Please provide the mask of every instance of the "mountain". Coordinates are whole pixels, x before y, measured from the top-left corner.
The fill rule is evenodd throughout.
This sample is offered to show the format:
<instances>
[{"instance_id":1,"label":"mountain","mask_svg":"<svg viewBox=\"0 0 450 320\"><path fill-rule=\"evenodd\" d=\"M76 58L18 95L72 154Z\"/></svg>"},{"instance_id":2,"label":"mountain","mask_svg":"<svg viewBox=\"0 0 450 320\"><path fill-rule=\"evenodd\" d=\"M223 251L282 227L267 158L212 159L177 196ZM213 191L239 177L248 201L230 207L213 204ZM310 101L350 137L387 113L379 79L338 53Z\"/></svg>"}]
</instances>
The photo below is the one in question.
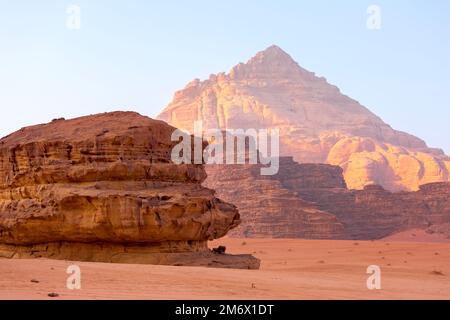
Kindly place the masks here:
<instances>
[{"instance_id":1,"label":"mountain","mask_svg":"<svg viewBox=\"0 0 450 320\"><path fill-rule=\"evenodd\" d=\"M352 189L363 189L366 185L377 184L391 191L404 190L417 190L421 184L449 180L450 159L442 150L429 148L423 140L406 133L395 130L361 104L340 92L338 88L328 83L326 79L302 68L285 52L277 46L271 46L250 59L246 64L241 63L232 68L228 74L222 73L211 75L207 81L193 80L183 90L176 92L173 100L158 117L176 127L192 131L194 121L203 120L203 129L214 128L226 129L269 128L280 128L281 155L293 156L296 161L303 163L326 163L343 167L346 184Z\"/></svg>"}]
</instances>

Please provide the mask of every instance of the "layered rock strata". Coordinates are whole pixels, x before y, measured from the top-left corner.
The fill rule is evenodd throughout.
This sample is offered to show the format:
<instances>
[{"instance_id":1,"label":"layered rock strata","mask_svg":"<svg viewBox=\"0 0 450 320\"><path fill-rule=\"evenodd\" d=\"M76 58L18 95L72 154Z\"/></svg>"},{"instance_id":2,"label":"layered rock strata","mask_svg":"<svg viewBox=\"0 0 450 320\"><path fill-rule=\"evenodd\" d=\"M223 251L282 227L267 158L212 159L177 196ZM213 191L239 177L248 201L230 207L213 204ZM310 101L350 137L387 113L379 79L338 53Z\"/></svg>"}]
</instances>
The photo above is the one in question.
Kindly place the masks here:
<instances>
[{"instance_id":1,"label":"layered rock strata","mask_svg":"<svg viewBox=\"0 0 450 320\"><path fill-rule=\"evenodd\" d=\"M450 183L435 183L423 185L416 192L390 192L377 185L366 186L363 190L352 190L347 188L343 175L343 171L340 167L323 164L298 164L290 157L281 157L279 173L273 176L260 176L260 165L230 166L207 166L208 177L204 184L217 190L219 198L235 203L241 213L242 224L230 233L234 236L292 238L325 239L358 239L363 240L380 239L397 232L415 228L424 229L431 233L447 233L450 222Z\"/></svg>"},{"instance_id":2,"label":"layered rock strata","mask_svg":"<svg viewBox=\"0 0 450 320\"><path fill-rule=\"evenodd\" d=\"M170 158L171 151L176 142L171 142L171 133L176 129L163 122L150 119L131 112L115 112L67 120L60 119L48 124L24 128L0 140L0 256L11 258L42 257L77 260L113 262L203 265L256 268L260 262L250 256L238 257L216 257L207 249L207 241L222 237L241 222L236 207L215 197L214 191L200 186L206 177L203 165L175 165Z\"/></svg>"},{"instance_id":3,"label":"layered rock strata","mask_svg":"<svg viewBox=\"0 0 450 320\"><path fill-rule=\"evenodd\" d=\"M231 200L237 205L242 218L242 223L229 234L233 236L237 236L263 238L267 237L278 238L296 238L327 239L344 238L344 227L332 214L322 211L315 205L300 198L296 192L291 190L288 186L284 186L280 180L263 178L260 175L260 165L207 165L208 179L204 182L207 187L216 189L221 198Z\"/></svg>"}]
</instances>

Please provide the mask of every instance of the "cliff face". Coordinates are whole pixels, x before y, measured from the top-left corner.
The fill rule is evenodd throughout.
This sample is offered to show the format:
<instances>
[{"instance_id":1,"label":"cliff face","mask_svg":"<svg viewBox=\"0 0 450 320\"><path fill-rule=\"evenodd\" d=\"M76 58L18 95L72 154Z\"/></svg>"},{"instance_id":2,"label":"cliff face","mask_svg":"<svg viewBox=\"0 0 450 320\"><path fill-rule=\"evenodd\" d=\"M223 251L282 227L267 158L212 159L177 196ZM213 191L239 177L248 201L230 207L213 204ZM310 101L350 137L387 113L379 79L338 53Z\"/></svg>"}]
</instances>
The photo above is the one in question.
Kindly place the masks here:
<instances>
[{"instance_id":1,"label":"cliff face","mask_svg":"<svg viewBox=\"0 0 450 320\"><path fill-rule=\"evenodd\" d=\"M344 237L342 224L338 222L335 216L320 210L314 205L303 200L288 186L283 185L281 180L260 178L260 165L207 165L208 179L204 182L207 187L215 189L225 201L231 201L238 206L240 214L243 218L240 226L229 233L233 236L255 237L260 238L268 237L275 238L296 238L329 239Z\"/></svg>"},{"instance_id":2,"label":"cliff face","mask_svg":"<svg viewBox=\"0 0 450 320\"><path fill-rule=\"evenodd\" d=\"M287 54L275 45L259 53L245 64L236 65L228 74L222 73L212 76L206 81L194 80L182 90L177 92L172 101L158 117L177 127L192 131L194 121L203 121L203 129L214 128L226 129L269 128L279 128L281 136L281 151L283 155L293 156L295 160L304 163L325 163L341 166L344 170L344 177L348 186L353 189L363 189L365 185L378 184L389 190L417 190L420 184L449 180L450 160L442 151L428 148L422 140L406 133L396 131L362 105L341 93L337 87L329 84L326 80L302 68Z\"/></svg>"},{"instance_id":3,"label":"cliff face","mask_svg":"<svg viewBox=\"0 0 450 320\"><path fill-rule=\"evenodd\" d=\"M174 128L164 123L130 112L115 112L67 120L56 120L48 124L25 128L0 140L0 255L8 257L20 257L43 256L56 258L97 261L167 263L180 263L178 258L193 252L200 254L198 260L208 255L207 240L220 238L240 223L240 216L235 206L224 202L215 197L214 191L200 186L206 176L203 165L176 165L171 162L170 153L175 143L169 139Z\"/></svg>"},{"instance_id":4,"label":"cliff face","mask_svg":"<svg viewBox=\"0 0 450 320\"><path fill-rule=\"evenodd\" d=\"M229 166L207 166L208 177L205 184L217 190L219 196L236 204L242 215L242 225L230 233L235 236L263 237L267 236L291 238L295 237L317 239L357 239L362 240L379 239L400 231L415 228L425 229L429 232L438 232L450 236L448 225L450 225L450 183L434 183L421 186L419 191L393 193L375 185L365 187L364 190L351 190L346 187L341 168L335 166L320 164L298 164L290 158L281 158L279 174L272 176L260 176L260 165L251 165L241 166L237 169Z\"/></svg>"},{"instance_id":5,"label":"cliff face","mask_svg":"<svg viewBox=\"0 0 450 320\"><path fill-rule=\"evenodd\" d=\"M450 183L435 183L421 186L420 190L415 192L406 192L392 193L379 186L367 186L364 190L320 189L296 189L303 199L316 203L320 209L331 212L344 224L347 237L353 239L379 239L397 232L415 228L431 230L450 221L449 199L450 195Z\"/></svg>"}]
</instances>

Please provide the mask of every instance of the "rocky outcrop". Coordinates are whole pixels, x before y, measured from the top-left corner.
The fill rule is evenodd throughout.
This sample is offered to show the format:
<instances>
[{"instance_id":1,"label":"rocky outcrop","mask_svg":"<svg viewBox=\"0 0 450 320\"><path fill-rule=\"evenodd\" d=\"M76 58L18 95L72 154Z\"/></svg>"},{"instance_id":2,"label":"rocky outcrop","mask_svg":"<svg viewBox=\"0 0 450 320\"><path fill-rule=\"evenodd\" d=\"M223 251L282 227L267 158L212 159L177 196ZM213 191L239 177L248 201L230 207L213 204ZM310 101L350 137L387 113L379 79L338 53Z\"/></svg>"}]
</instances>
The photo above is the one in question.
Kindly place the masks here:
<instances>
[{"instance_id":1,"label":"rocky outcrop","mask_svg":"<svg viewBox=\"0 0 450 320\"><path fill-rule=\"evenodd\" d=\"M344 226L347 238L354 239L379 239L397 232L415 228L420 229L436 228L441 225L450 222L450 183L435 183L421 186L419 191L413 192L402 192L392 193L376 185L368 186L363 190L325 189L296 189L301 197L316 204L323 210L333 213Z\"/></svg>"},{"instance_id":2,"label":"rocky outcrop","mask_svg":"<svg viewBox=\"0 0 450 320\"><path fill-rule=\"evenodd\" d=\"M337 221L335 216L326 212L319 210L317 206L302 200L289 186L284 186L278 179L269 179L260 177L260 165L206 165L208 177L204 184L208 187L216 189L224 201L232 200L236 204L243 219L241 225L231 231L229 235L236 236L266 238L296 238L329 239L344 237L343 225ZM326 183L323 179L317 183Z\"/></svg>"},{"instance_id":3,"label":"rocky outcrop","mask_svg":"<svg viewBox=\"0 0 450 320\"><path fill-rule=\"evenodd\" d=\"M224 129L271 128L280 128L281 149L282 155L293 156L296 161L303 163L325 163L341 166L344 170L344 177L350 189L363 189L366 185L377 184L391 191L406 190L418 190L420 185L435 182L449 181L450 159L440 150L428 148L425 142L416 137L393 129L378 117L356 101L342 94L338 88L328 83L326 79L302 68L286 53L275 45L253 57L245 64L238 64L228 74L222 73L211 75L207 81L194 80L182 90L177 92L172 101L158 117L179 128L186 129L192 133L194 121L203 121L203 129L216 128Z\"/></svg>"},{"instance_id":4,"label":"rocky outcrop","mask_svg":"<svg viewBox=\"0 0 450 320\"><path fill-rule=\"evenodd\" d=\"M234 236L324 239L357 239L361 240L380 239L395 233L414 228L427 230L427 232L448 234L450 222L450 183L434 183L421 186L419 190L414 192L390 192L377 185L366 186L363 190L351 190L347 188L343 176L341 167L321 164L298 164L291 157L280 158L280 168L278 174L271 176L260 176L260 165L230 166L207 166L208 177L205 184L216 189L219 197L236 204L241 213L243 224L230 233Z\"/></svg>"},{"instance_id":5,"label":"rocky outcrop","mask_svg":"<svg viewBox=\"0 0 450 320\"><path fill-rule=\"evenodd\" d=\"M185 264L209 264L213 255L207 248L207 241L222 237L241 222L237 208L215 197L214 191L200 186L206 177L203 165L175 165L169 157L175 142L170 141L174 128L161 121L157 121L131 112L115 112L67 120L56 120L48 124L24 128L0 140L0 255L7 257L34 257L39 256L77 260L119 262ZM259 263L250 257L242 257L251 262L244 266L253 268ZM222 266L230 266L232 258L213 258L223 261Z\"/></svg>"}]
</instances>

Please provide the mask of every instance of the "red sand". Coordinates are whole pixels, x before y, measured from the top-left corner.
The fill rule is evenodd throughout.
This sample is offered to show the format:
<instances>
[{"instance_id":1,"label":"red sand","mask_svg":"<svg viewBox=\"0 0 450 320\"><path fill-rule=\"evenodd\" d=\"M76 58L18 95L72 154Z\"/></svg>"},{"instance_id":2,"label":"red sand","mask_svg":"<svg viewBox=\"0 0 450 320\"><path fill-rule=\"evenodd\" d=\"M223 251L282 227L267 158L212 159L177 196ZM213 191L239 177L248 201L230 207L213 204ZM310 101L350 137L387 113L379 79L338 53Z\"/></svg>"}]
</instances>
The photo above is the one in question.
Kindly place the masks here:
<instances>
[{"instance_id":1,"label":"red sand","mask_svg":"<svg viewBox=\"0 0 450 320\"><path fill-rule=\"evenodd\" d=\"M14 260L0 259L0 299L7 299L450 299L450 243L415 243L376 241L372 242L354 241L279 240L269 239L225 239L213 242L210 246L226 245L229 253L252 253L263 261L261 270L238 270L140 265L111 264L59 261L42 259L34 260ZM67 290L66 285L66 268L73 263L79 265L82 272L82 290ZM382 290L368 290L366 286L367 275L366 270L369 265L377 265L381 267L382 276L381 280ZM58 293L60 297L54 298L47 297L50 292ZM32 283L31 279L36 279L40 283Z\"/></svg>"}]
</instances>

